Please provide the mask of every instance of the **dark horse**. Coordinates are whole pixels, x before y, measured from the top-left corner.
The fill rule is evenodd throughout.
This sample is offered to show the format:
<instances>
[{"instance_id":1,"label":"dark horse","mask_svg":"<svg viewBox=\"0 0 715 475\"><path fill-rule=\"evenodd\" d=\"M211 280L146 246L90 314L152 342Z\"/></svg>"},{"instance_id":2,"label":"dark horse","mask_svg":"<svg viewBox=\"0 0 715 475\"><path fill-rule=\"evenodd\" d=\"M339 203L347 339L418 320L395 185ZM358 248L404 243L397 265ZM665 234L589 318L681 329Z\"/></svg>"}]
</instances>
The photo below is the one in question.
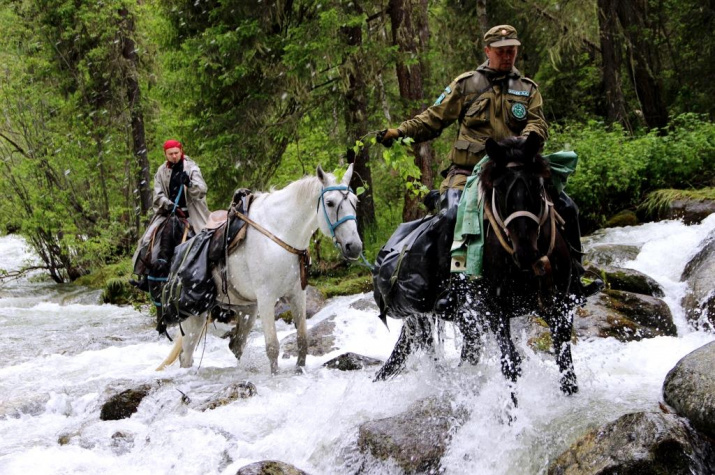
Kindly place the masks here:
<instances>
[{"instance_id":1,"label":"dark horse","mask_svg":"<svg viewBox=\"0 0 715 475\"><path fill-rule=\"evenodd\" d=\"M188 220L179 216L175 213L171 213L157 230L151 246L147 253L151 257L143 259L146 268L148 284L148 293L157 310L157 330L163 334L165 329L162 325L162 312L161 299L162 291L170 271L174 251L177 246L194 235Z\"/></svg>"},{"instance_id":2,"label":"dark horse","mask_svg":"<svg viewBox=\"0 0 715 475\"><path fill-rule=\"evenodd\" d=\"M536 312L548 322L561 376L561 390L570 395L578 390L571 355L572 310L577 304L569 292L573 272L569 248L560 228L563 222L552 206L556 193L551 184L549 163L539 155L540 139L533 133L527 138L513 137L497 143L489 138L485 148L490 159L481 169L480 178L485 207L483 276L475 280L452 274L450 286L461 308L453 316L464 337L461 359L474 364L478 364L481 344L480 333L484 322L495 334L502 353L501 368L504 375L514 383L520 374L520 357L511 339L509 318ZM421 314L406 318L403 330L389 359L377 374L377 379L386 379L400 370L412 347L431 348L433 341L431 329L436 316L451 319L452 315L437 314Z\"/></svg>"},{"instance_id":3,"label":"dark horse","mask_svg":"<svg viewBox=\"0 0 715 475\"><path fill-rule=\"evenodd\" d=\"M532 313L538 314L548 323L558 366L561 373L560 386L563 393L570 394L578 391L571 353L572 312L578 301L569 293L573 270L569 247L560 229L562 222L553 205L556 194L551 184L549 163L539 155L540 140L533 133L525 139L520 137L509 138L497 143L491 139L486 142L486 150L490 159L482 168L480 178L486 215L483 269L483 277L474 281L471 291L475 297L468 305L477 317L484 320L495 334L502 354L501 371L513 383L521 373L520 358L511 339L509 318ZM478 325L468 319L469 312L461 312L458 323L465 337L465 347L472 350L466 355L473 364L478 360Z\"/></svg>"}]
</instances>

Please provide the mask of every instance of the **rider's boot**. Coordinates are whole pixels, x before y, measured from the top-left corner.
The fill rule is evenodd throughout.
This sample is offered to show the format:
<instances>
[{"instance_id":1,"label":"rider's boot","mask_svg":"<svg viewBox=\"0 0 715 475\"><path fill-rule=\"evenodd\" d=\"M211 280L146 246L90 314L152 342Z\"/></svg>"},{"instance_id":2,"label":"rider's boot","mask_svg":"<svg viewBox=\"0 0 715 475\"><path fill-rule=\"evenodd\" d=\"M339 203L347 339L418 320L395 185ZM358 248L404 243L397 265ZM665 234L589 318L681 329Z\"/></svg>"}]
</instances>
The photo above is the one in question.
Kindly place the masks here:
<instances>
[{"instance_id":1,"label":"rider's boot","mask_svg":"<svg viewBox=\"0 0 715 475\"><path fill-rule=\"evenodd\" d=\"M571 293L574 294L581 303L585 303L586 298L599 292L604 288L604 283L597 275L589 284L584 284L581 277L586 273L582 263L583 252L582 250L580 228L578 220L578 208L568 195L562 192L557 200L559 205L558 213L561 215L565 222L564 237L569 245L572 262L572 280Z\"/></svg>"}]
</instances>

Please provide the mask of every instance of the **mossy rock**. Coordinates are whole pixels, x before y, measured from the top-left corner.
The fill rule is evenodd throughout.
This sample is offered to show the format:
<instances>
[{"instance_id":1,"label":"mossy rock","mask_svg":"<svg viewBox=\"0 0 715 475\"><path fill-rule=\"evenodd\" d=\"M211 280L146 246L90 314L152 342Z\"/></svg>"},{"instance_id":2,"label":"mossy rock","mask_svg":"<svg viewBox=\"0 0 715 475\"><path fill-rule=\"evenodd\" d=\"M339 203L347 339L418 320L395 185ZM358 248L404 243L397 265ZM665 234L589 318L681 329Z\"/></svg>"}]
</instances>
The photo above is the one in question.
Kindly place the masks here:
<instances>
[{"instance_id":1,"label":"mossy rock","mask_svg":"<svg viewBox=\"0 0 715 475\"><path fill-rule=\"evenodd\" d=\"M640 224L640 222L635 212L628 210L623 210L618 213L607 220L604 226L605 228L615 227L634 226Z\"/></svg>"}]
</instances>

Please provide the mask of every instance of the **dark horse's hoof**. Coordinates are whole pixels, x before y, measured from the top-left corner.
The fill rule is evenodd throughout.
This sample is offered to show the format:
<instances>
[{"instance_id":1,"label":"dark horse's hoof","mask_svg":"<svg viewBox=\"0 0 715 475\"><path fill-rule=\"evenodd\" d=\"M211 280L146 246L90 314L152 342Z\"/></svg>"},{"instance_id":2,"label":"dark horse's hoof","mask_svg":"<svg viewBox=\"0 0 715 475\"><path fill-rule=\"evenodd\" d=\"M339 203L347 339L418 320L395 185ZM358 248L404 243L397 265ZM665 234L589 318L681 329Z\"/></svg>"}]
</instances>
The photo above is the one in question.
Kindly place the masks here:
<instances>
[{"instance_id":1,"label":"dark horse's hoof","mask_svg":"<svg viewBox=\"0 0 715 475\"><path fill-rule=\"evenodd\" d=\"M145 292L149 292L149 287L147 278L144 275L139 281L132 279L129 280L129 284Z\"/></svg>"}]
</instances>

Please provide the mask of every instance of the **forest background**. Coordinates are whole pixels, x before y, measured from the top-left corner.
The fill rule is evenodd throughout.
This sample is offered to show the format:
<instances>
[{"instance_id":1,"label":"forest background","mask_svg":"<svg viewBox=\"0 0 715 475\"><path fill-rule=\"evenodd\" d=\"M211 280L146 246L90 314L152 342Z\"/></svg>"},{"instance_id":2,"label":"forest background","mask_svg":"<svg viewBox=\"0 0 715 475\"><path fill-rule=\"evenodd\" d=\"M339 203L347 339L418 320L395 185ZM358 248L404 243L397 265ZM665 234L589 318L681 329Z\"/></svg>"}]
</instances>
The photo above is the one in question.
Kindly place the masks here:
<instances>
[{"instance_id":1,"label":"forest background","mask_svg":"<svg viewBox=\"0 0 715 475\"><path fill-rule=\"evenodd\" d=\"M235 189L279 187L321 167L339 171L355 161L353 187L360 195L358 218L369 261L399 223L425 214L419 193L438 186L457 125L430 143L387 149L374 145L374 132L399 123L429 106L456 76L484 62L482 36L489 27L506 23L516 26L522 45L516 67L539 83L552 133L545 152L573 149L580 155L579 167L566 189L580 206L583 231L593 231L619 210L652 210L659 196L652 191L673 188L711 194L715 172L715 1L707 0L239 0L0 0L0 166L0 232L18 232L31 244L56 282L74 281L87 273L115 265L128 272L128 261L151 214L153 173L163 161L162 142L170 137L183 141L186 153L198 162L209 187L208 200L210 209L227 208ZM311 247L317 270L335 269L337 257L329 241L316 237Z\"/></svg>"}]
</instances>

